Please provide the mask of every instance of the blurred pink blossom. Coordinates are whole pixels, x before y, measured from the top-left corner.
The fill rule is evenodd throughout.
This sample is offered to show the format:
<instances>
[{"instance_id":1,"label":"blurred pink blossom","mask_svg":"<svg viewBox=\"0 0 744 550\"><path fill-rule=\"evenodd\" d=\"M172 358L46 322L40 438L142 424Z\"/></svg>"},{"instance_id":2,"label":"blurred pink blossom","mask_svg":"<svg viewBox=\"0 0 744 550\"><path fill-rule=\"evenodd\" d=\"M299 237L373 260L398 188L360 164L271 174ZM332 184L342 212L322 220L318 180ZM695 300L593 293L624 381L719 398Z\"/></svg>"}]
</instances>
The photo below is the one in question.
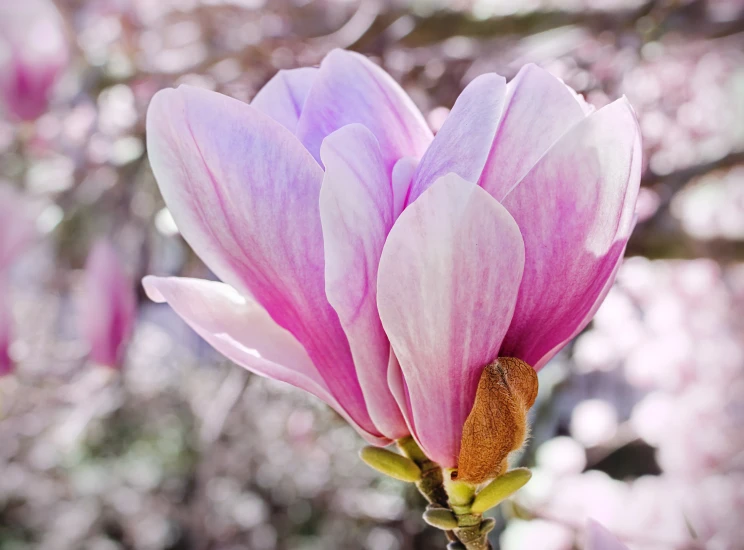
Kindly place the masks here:
<instances>
[{"instance_id":1,"label":"blurred pink blossom","mask_svg":"<svg viewBox=\"0 0 744 550\"><path fill-rule=\"evenodd\" d=\"M16 2L3 2L0 6L0 94L6 110L13 118L28 121L36 119L47 110L52 89L68 60L68 47L61 18L53 3L47 0L24 0Z\"/></svg>"},{"instance_id":2,"label":"blurred pink blossom","mask_svg":"<svg viewBox=\"0 0 744 550\"><path fill-rule=\"evenodd\" d=\"M557 78L532 64L523 68L510 84L494 73L478 76L464 90L434 138L410 98L382 69L359 55L335 49L319 67L279 72L248 105L210 91L187 87L159 92L150 105L147 123L149 157L164 198L185 239L224 283L174 278L145 278L145 287L153 300L166 301L201 335L229 358L258 373L294 384L324 399L354 424L369 441L383 444L411 432L430 458L449 468L456 466L464 421L471 410L482 368L499 356L517 357L539 369L588 323L611 286L631 230L640 177L640 140L634 113L624 98L594 112Z\"/></svg>"},{"instance_id":3,"label":"blurred pink blossom","mask_svg":"<svg viewBox=\"0 0 744 550\"><path fill-rule=\"evenodd\" d=\"M628 550L626 546L619 541L616 537L601 525L595 521L590 519L587 526L587 550Z\"/></svg>"},{"instance_id":4,"label":"blurred pink blossom","mask_svg":"<svg viewBox=\"0 0 744 550\"><path fill-rule=\"evenodd\" d=\"M90 346L89 358L97 364L120 369L124 358L124 353L134 325L136 310L136 297L131 281L127 276L116 252L108 241L100 240L94 244L87 260L81 296L79 324L81 332L87 340Z\"/></svg>"},{"instance_id":5,"label":"blurred pink blossom","mask_svg":"<svg viewBox=\"0 0 744 550\"><path fill-rule=\"evenodd\" d=\"M13 369L13 364L9 353L12 335L12 316L10 306L10 298L5 276L0 273L0 377L4 376L11 373Z\"/></svg>"}]
</instances>

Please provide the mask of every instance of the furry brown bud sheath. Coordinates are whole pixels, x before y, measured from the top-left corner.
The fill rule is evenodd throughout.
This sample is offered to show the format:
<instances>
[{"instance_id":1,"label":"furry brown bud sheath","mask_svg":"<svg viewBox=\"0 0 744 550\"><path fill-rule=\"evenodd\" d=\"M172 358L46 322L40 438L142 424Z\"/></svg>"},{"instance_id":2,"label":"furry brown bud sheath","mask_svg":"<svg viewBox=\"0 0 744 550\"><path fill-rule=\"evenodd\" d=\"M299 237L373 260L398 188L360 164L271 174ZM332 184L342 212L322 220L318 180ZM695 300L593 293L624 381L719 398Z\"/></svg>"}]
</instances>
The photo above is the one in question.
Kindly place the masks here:
<instances>
[{"instance_id":1,"label":"furry brown bud sheath","mask_svg":"<svg viewBox=\"0 0 744 550\"><path fill-rule=\"evenodd\" d=\"M522 447L528 434L527 413L536 399L538 388L537 374L533 368L522 360L514 358L501 358L486 366L479 381L474 405L464 425L457 472L452 475L459 481L475 484L479 484L504 474L508 467L508 455Z\"/></svg>"}]
</instances>

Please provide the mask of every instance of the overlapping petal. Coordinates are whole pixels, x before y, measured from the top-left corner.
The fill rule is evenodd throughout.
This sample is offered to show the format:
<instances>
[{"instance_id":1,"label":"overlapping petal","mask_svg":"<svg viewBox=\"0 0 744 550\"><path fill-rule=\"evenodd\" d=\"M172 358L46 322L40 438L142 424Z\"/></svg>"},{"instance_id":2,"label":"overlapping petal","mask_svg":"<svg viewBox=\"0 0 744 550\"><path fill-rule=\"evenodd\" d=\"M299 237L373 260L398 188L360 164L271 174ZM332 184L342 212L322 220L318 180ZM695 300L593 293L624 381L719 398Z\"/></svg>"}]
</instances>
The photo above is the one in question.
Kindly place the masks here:
<instances>
[{"instance_id":1,"label":"overlapping petal","mask_svg":"<svg viewBox=\"0 0 744 550\"><path fill-rule=\"evenodd\" d=\"M287 70L280 70L275 76L271 78L252 100L251 105L263 112L292 132L296 131L298 122L303 109L306 97L318 73L318 68L309 67Z\"/></svg>"},{"instance_id":2,"label":"overlapping petal","mask_svg":"<svg viewBox=\"0 0 744 550\"><path fill-rule=\"evenodd\" d=\"M556 77L536 65L528 64L522 68L506 87L505 104L497 132L493 140L486 164L478 180L479 184L500 202L557 140L585 117L584 110L575 93Z\"/></svg>"},{"instance_id":3,"label":"overlapping petal","mask_svg":"<svg viewBox=\"0 0 744 550\"><path fill-rule=\"evenodd\" d=\"M525 243L525 269L513 322L504 341L502 355L518 357L534 366L546 363L549 353L579 330L606 287L622 254L631 227L640 174L640 142L636 120L628 103L624 98L594 113L572 128L544 155L522 181L507 194L502 202L518 223Z\"/></svg>"},{"instance_id":4,"label":"overlapping petal","mask_svg":"<svg viewBox=\"0 0 744 550\"><path fill-rule=\"evenodd\" d=\"M504 77L492 73L478 76L461 93L447 118L419 163L406 204L410 204L441 177L450 173L455 173L467 181L476 182L484 168L499 122L504 103L506 85Z\"/></svg>"},{"instance_id":5,"label":"overlapping petal","mask_svg":"<svg viewBox=\"0 0 744 550\"><path fill-rule=\"evenodd\" d=\"M341 50L333 50L323 59L316 79L307 97L297 128L297 135L316 159L320 161L320 149L322 141L334 131L348 124L359 123L367 127L379 141L388 174L397 160L405 156L421 157L432 139L432 135L422 115L407 95L387 73L364 56Z\"/></svg>"},{"instance_id":6,"label":"overlapping petal","mask_svg":"<svg viewBox=\"0 0 744 550\"><path fill-rule=\"evenodd\" d=\"M303 347L291 333L277 325L263 308L252 299L244 297L229 285L219 282L177 277L158 277L148 276L142 281L149 298L158 303L167 302L181 318L218 351L233 361L254 373L287 383L311 393L326 402L349 421L355 425L330 392L323 378ZM357 426L361 433L373 443L379 440Z\"/></svg>"},{"instance_id":7,"label":"overlapping petal","mask_svg":"<svg viewBox=\"0 0 744 550\"><path fill-rule=\"evenodd\" d=\"M215 93L188 87L161 91L152 100L147 119L148 147L151 164L166 202L184 238L217 276L244 295L253 297L279 325L290 332L303 346L323 377L331 393L353 420L367 432L376 433L366 409L347 340L336 313L328 302L325 292L323 242L318 203L323 171L291 132L254 107Z\"/></svg>"},{"instance_id":8,"label":"overlapping petal","mask_svg":"<svg viewBox=\"0 0 744 550\"><path fill-rule=\"evenodd\" d=\"M476 388L483 366L496 358L513 313L524 261L524 249L517 225L505 209L477 185L451 174L440 179L403 212L390 232L381 257L378 278L378 307L383 324L400 364L409 397L414 434L428 456L445 467L455 467L459 449L462 426L472 407ZM405 396L398 384L396 395Z\"/></svg>"},{"instance_id":9,"label":"overlapping petal","mask_svg":"<svg viewBox=\"0 0 744 550\"><path fill-rule=\"evenodd\" d=\"M326 292L329 301L336 311L348 338L360 383L371 418L381 432L393 440L408 435L407 426L387 385L387 368L390 352L390 344L380 321L377 309L377 283L378 264L385 240L394 220L393 189L385 168L378 142L369 130L357 123L343 127L325 139L321 148L321 157L326 169L320 196L320 211L323 230L325 253Z\"/></svg>"}]
</instances>

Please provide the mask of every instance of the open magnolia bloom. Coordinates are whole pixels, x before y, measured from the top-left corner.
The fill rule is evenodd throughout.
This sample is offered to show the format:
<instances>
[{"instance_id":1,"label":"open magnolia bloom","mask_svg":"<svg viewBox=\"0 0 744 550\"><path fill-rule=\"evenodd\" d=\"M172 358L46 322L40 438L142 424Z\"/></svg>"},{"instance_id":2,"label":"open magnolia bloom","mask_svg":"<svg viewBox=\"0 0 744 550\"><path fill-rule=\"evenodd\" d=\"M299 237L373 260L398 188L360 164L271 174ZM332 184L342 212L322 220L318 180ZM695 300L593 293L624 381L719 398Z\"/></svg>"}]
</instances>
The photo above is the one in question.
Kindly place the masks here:
<instances>
[{"instance_id":1,"label":"open magnolia bloom","mask_svg":"<svg viewBox=\"0 0 744 550\"><path fill-rule=\"evenodd\" d=\"M184 238L222 282L150 277L143 282L152 300L168 302L198 333L229 358L252 371L306 389L336 409L370 442L383 445L411 434L429 459L446 468L456 468L467 436L494 424L487 416L490 395L511 406L524 438L524 415L534 399L537 371L588 323L611 285L631 230L640 177L641 149L635 116L624 98L595 112L559 80L537 66L525 66L509 84L493 73L477 77L463 92L435 138L412 102L385 72L361 55L335 50L316 68L281 71L249 105L216 93L186 86L157 93L146 117L149 157L163 196ZM465 477L476 483L504 472L501 458L480 472Z\"/></svg>"}]
</instances>

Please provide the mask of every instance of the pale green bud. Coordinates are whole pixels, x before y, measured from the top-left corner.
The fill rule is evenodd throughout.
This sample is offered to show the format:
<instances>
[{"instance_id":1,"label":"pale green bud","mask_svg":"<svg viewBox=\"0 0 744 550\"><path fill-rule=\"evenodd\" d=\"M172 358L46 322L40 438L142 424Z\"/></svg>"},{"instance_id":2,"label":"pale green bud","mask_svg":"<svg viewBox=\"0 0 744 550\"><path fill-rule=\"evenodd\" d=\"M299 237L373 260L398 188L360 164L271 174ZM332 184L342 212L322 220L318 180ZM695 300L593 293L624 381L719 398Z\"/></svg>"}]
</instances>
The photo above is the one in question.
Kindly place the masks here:
<instances>
[{"instance_id":1,"label":"pale green bud","mask_svg":"<svg viewBox=\"0 0 744 550\"><path fill-rule=\"evenodd\" d=\"M444 530L452 530L458 528L458 522L456 517L453 512L445 508L430 507L424 512L423 517L428 524L436 528Z\"/></svg>"},{"instance_id":2,"label":"pale green bud","mask_svg":"<svg viewBox=\"0 0 744 550\"><path fill-rule=\"evenodd\" d=\"M407 482L418 482L421 478L421 470L411 459L383 448L367 446L360 451L360 458L370 467L384 474L399 480Z\"/></svg>"},{"instance_id":3,"label":"pale green bud","mask_svg":"<svg viewBox=\"0 0 744 550\"><path fill-rule=\"evenodd\" d=\"M472 512L476 514L481 514L497 505L523 487L530 479L532 474L527 468L517 468L495 479L480 491L476 495L471 508Z\"/></svg>"}]
</instances>

